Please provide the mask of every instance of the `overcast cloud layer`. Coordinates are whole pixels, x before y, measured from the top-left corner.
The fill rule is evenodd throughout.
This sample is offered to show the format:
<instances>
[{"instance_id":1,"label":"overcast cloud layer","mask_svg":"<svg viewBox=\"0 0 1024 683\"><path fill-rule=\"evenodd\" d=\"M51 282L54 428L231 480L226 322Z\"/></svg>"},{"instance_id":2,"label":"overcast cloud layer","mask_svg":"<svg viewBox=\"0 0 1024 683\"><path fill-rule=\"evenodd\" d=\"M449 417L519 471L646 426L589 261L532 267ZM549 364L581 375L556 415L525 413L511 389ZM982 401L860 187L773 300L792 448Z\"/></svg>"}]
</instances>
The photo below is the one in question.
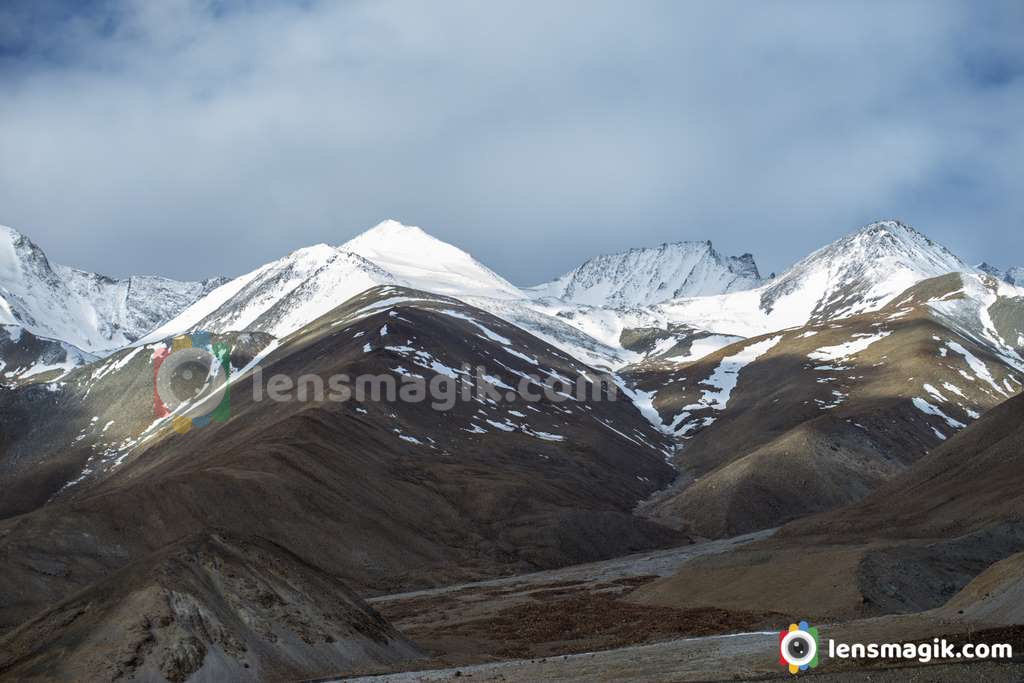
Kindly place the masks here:
<instances>
[{"instance_id":1,"label":"overcast cloud layer","mask_svg":"<svg viewBox=\"0 0 1024 683\"><path fill-rule=\"evenodd\" d=\"M727 254L752 251L764 272L781 269L811 250L876 218L899 217L971 260L1024 265L1024 3L685 3L237 2L27 2L0 5L0 221L28 234L59 262L111 274L158 273L181 278L239 274L303 245L341 242L390 216L457 244L520 285L548 279L599 253L678 240L710 239Z\"/></svg>"}]
</instances>

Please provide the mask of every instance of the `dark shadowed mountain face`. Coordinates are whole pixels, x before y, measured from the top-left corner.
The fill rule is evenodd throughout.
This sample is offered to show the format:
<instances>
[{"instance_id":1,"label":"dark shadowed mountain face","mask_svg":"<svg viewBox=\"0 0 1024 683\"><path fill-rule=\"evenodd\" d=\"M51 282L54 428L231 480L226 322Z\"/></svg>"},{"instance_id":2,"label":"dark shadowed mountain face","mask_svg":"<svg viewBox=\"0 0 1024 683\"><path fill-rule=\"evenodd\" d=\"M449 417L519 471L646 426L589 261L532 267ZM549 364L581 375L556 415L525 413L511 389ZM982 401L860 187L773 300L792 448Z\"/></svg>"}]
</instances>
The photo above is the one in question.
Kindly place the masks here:
<instances>
[{"instance_id":1,"label":"dark shadowed mountain face","mask_svg":"<svg viewBox=\"0 0 1024 683\"><path fill-rule=\"evenodd\" d=\"M297 401L254 400L252 374L231 386L231 419L179 434L142 417L152 405L151 376L144 350L108 359L107 372L97 380L70 378L63 391L91 393L71 401L34 386L4 396L9 410L30 410L31 401L44 401L52 412L68 408L69 437L82 424L80 446L41 441L64 465L49 472L50 501L22 499L18 516L0 522L0 623L9 628L31 619L41 631L16 631L6 637L21 649L80 602L64 606L59 614L42 611L84 590L99 590L105 609L96 628L123 629L124 601L136 598L103 581L111 574L156 561L169 580L144 584L154 612L171 592L186 594L186 602L213 613L227 633L220 641L185 627L210 655L199 667L271 666L282 655L304 662L302 652L271 655L250 647L248 660L223 644L260 638L259 629L237 630L247 611L260 611L262 593L235 593L208 575L180 577L180 555L165 555L184 539L198 537L203 554L236 553L235 544L253 544L267 551L244 561L257 580L272 585L273 562L298 563L365 591L398 590L597 559L679 542L682 535L632 514L635 504L674 479L666 459L670 445L627 400L595 399L597 372L511 325L456 300L385 286L364 293L277 343L261 363L264 376L419 375L427 379L480 365L498 386L516 387L522 377L582 379L588 390L581 400L501 401L475 397L441 412L424 403ZM119 393L132 405L123 421L131 435L114 449L84 445L107 443L91 413ZM322 661L341 669L352 661L323 647L301 670L312 676ZM27 444L41 435L30 428L11 441L24 458L44 462ZM301 639L303 627L266 616L279 638ZM22 485L38 467L4 469L5 485ZM281 590L269 590L268 602L281 598ZM144 656L137 670L156 665ZM311 613L304 618L317 625L321 617ZM158 569L137 569L145 577Z\"/></svg>"},{"instance_id":2,"label":"dark shadowed mountain face","mask_svg":"<svg viewBox=\"0 0 1024 683\"><path fill-rule=\"evenodd\" d=\"M68 343L43 337L38 337L31 332L17 325L0 325L0 386L10 387L29 382L35 383L54 379L75 368L97 359L97 356L86 353Z\"/></svg>"},{"instance_id":3,"label":"dark shadowed mountain face","mask_svg":"<svg viewBox=\"0 0 1024 683\"><path fill-rule=\"evenodd\" d=\"M994 408L972 425L924 457L902 476L881 488L859 504L794 522L785 528L783 536L803 536L831 534L855 540L858 536L929 537L945 535L953 537L974 532L1010 520L1024 524L1024 396L1018 395Z\"/></svg>"},{"instance_id":4,"label":"dark shadowed mountain face","mask_svg":"<svg viewBox=\"0 0 1024 683\"><path fill-rule=\"evenodd\" d=\"M152 400L153 384L152 356L157 344L126 349L66 373L60 381L44 382L37 376L26 377L17 387L0 391L0 415L4 428L0 433L0 480L4 485L5 494L0 500L0 518L11 517L34 509L117 466L120 458L139 445L147 443L157 436ZM217 337L231 346L230 362L234 368L242 368L272 342L272 338L262 333L229 333Z\"/></svg>"}]
</instances>

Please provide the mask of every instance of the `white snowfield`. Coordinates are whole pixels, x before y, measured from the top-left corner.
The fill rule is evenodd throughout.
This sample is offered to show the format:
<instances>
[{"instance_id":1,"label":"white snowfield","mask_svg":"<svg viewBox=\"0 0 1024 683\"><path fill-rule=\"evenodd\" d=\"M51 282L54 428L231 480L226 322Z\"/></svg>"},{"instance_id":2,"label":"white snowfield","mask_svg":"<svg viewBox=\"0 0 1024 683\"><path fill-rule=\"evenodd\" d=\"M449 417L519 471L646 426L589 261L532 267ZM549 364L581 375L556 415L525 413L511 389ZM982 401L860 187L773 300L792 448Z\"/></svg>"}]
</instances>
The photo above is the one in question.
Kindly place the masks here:
<instances>
[{"instance_id":1,"label":"white snowfield","mask_svg":"<svg viewBox=\"0 0 1024 683\"><path fill-rule=\"evenodd\" d=\"M677 363L685 363L695 361L740 340L736 336L718 335L713 334L703 338L695 339L691 345L688 353L666 358L665 360Z\"/></svg>"},{"instance_id":2,"label":"white snowfield","mask_svg":"<svg viewBox=\"0 0 1024 683\"><path fill-rule=\"evenodd\" d=\"M965 427L965 424L948 416L939 408L920 397L914 397L912 400L913 404L922 412L929 415L933 415L942 418L950 428L959 429Z\"/></svg>"},{"instance_id":3,"label":"white snowfield","mask_svg":"<svg viewBox=\"0 0 1024 683\"><path fill-rule=\"evenodd\" d=\"M991 386L995 391L1005 395L1009 393L995 381L987 365L959 343L950 341L946 343L949 349L963 357L964 360L974 374L973 378L968 374L966 378L984 382Z\"/></svg>"},{"instance_id":4,"label":"white snowfield","mask_svg":"<svg viewBox=\"0 0 1024 683\"><path fill-rule=\"evenodd\" d=\"M143 342L152 341L200 327L214 332L257 330L281 337L302 327L359 293L376 285L401 284L395 277L362 257L323 244L298 250L281 259L235 279L216 289L177 316L147 335Z\"/></svg>"}]
</instances>

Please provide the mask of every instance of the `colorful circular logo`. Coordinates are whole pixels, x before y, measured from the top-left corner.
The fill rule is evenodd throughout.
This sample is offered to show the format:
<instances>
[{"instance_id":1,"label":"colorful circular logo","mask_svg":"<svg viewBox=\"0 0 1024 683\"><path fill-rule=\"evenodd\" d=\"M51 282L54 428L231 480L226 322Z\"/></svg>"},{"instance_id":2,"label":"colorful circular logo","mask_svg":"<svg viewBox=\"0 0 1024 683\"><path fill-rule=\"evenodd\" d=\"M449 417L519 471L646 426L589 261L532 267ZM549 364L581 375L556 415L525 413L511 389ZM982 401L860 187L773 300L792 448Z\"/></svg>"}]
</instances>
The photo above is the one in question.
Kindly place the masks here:
<instances>
[{"instance_id":1,"label":"colorful circular logo","mask_svg":"<svg viewBox=\"0 0 1024 683\"><path fill-rule=\"evenodd\" d=\"M188 431L192 425L203 426L211 420L223 421L228 417L229 369L228 359L229 347L221 341L211 345L208 332L199 330L190 335L183 335L173 338L170 348L160 348L153 355L153 384L154 414L158 417L171 416L174 429L180 432Z\"/></svg>"},{"instance_id":2,"label":"colorful circular logo","mask_svg":"<svg viewBox=\"0 0 1024 683\"><path fill-rule=\"evenodd\" d=\"M805 620L798 623L791 624L789 628L779 634L779 647L780 663L788 667L789 671L794 674L812 668L816 668L818 664L818 629L810 626Z\"/></svg>"}]
</instances>

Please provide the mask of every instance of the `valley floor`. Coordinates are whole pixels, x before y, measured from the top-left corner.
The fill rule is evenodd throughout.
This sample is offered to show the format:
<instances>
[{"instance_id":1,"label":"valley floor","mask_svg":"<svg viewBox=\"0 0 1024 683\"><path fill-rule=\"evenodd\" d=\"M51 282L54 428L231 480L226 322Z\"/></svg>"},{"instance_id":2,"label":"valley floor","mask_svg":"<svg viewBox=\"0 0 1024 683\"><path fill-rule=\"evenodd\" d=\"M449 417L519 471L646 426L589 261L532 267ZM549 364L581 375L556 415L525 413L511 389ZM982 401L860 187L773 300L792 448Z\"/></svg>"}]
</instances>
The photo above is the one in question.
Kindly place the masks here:
<instances>
[{"instance_id":1,"label":"valley floor","mask_svg":"<svg viewBox=\"0 0 1024 683\"><path fill-rule=\"evenodd\" d=\"M402 671L377 669L346 672L319 682L362 681L366 683L430 681L671 681L756 680L792 677L777 664L778 631L798 615L713 609L673 609L629 603L628 594L637 587L676 571L681 564L698 556L716 554L773 535L771 531L511 577L372 598L369 602L429 655L428 659L411 662ZM824 660L822 668L805 674L815 680L928 681L961 680L1024 681L1024 662L981 661L968 665L937 662L931 664ZM823 637L843 642L919 642L938 636L982 642L1013 642L1015 654L1024 651L1024 627L964 635L972 627L927 614L856 620L822 627Z\"/></svg>"}]
</instances>

